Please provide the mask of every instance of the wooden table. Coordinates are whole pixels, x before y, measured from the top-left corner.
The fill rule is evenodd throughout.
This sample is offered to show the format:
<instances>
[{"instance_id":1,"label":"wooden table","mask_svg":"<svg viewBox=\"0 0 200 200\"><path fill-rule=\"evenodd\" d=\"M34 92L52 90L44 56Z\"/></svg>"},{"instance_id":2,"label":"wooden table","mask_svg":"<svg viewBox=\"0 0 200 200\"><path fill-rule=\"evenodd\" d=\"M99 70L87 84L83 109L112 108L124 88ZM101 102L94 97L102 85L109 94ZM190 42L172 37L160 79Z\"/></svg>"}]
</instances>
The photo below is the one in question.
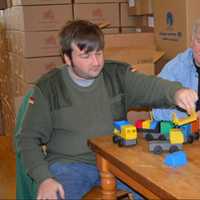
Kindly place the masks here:
<instances>
[{"instance_id":1,"label":"wooden table","mask_svg":"<svg viewBox=\"0 0 200 200\"><path fill-rule=\"evenodd\" d=\"M149 152L147 142L140 137L136 146L128 147L118 147L118 145L112 143L112 136L104 136L88 140L88 144L92 150L96 153L97 162L97 166L100 171L101 177L101 182L103 199L115 199L115 177L119 178L149 199L200 199L200 142L196 141L192 144L184 144L184 150L187 154L188 162L185 166L175 169L169 167L164 164L164 158L165 154L159 155L155 155Z\"/></svg>"}]
</instances>

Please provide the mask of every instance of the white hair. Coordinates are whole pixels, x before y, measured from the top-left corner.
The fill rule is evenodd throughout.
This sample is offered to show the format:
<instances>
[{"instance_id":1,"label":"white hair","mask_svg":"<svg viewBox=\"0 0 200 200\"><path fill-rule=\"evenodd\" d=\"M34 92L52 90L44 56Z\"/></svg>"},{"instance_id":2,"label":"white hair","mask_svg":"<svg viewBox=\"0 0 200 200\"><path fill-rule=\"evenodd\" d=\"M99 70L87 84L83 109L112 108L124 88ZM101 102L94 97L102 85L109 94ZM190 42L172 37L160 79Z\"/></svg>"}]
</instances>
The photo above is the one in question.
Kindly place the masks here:
<instances>
[{"instance_id":1,"label":"white hair","mask_svg":"<svg viewBox=\"0 0 200 200\"><path fill-rule=\"evenodd\" d=\"M197 34L200 33L200 18L198 19L197 19L193 25L192 30L192 36L193 38L196 37Z\"/></svg>"}]
</instances>

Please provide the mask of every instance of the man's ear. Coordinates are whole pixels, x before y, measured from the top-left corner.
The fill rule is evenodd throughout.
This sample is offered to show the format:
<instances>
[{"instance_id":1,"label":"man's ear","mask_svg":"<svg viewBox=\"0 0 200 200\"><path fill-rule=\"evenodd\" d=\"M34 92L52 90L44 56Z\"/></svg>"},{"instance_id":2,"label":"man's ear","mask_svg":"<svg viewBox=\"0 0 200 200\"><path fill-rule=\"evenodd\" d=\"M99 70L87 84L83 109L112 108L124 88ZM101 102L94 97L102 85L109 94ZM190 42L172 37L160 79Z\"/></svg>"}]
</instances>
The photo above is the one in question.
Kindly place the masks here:
<instances>
[{"instance_id":1,"label":"man's ear","mask_svg":"<svg viewBox=\"0 0 200 200\"><path fill-rule=\"evenodd\" d=\"M69 57L65 54L64 54L63 58L64 56L64 61L66 64L71 66L71 61Z\"/></svg>"}]
</instances>

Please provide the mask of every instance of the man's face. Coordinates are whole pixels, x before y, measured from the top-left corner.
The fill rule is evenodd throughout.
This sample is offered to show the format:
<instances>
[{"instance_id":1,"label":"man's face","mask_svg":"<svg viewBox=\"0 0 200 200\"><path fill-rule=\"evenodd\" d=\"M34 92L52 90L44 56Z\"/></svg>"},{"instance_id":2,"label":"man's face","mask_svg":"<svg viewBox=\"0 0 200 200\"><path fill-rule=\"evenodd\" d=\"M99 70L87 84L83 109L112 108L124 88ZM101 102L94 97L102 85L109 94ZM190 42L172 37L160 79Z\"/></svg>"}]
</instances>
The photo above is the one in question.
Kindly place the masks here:
<instances>
[{"instance_id":1,"label":"man's face","mask_svg":"<svg viewBox=\"0 0 200 200\"><path fill-rule=\"evenodd\" d=\"M200 32L197 34L195 35L197 36L193 36L191 44L191 46L193 50L193 54L195 61L198 66L200 66Z\"/></svg>"},{"instance_id":2,"label":"man's face","mask_svg":"<svg viewBox=\"0 0 200 200\"><path fill-rule=\"evenodd\" d=\"M104 63L103 51L102 50L98 51L94 51L87 53L83 50L81 50L74 44L72 44L72 49L73 49L72 53L71 66L74 73L78 78L85 79L93 79L97 77L100 73L102 70Z\"/></svg>"}]
</instances>

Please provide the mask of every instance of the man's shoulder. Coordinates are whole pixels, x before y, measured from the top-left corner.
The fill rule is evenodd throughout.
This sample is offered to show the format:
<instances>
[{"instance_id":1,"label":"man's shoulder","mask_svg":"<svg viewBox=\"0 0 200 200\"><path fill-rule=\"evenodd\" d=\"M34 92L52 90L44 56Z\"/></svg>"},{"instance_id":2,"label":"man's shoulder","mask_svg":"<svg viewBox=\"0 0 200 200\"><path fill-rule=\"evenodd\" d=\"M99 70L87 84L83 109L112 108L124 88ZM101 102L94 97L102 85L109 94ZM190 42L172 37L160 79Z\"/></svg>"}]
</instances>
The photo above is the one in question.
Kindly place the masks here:
<instances>
[{"instance_id":1,"label":"man's shoulder","mask_svg":"<svg viewBox=\"0 0 200 200\"><path fill-rule=\"evenodd\" d=\"M177 55L176 57L171 60L167 63L166 64L164 68L176 70L179 70L183 68L184 69L188 68L188 66L190 67L192 60L192 49L190 48L186 49L185 51L178 54Z\"/></svg>"},{"instance_id":2,"label":"man's shoulder","mask_svg":"<svg viewBox=\"0 0 200 200\"><path fill-rule=\"evenodd\" d=\"M39 85L43 83L48 82L52 80L54 80L58 78L60 78L61 74L61 68L55 68L53 69L39 78L36 84L37 85Z\"/></svg>"},{"instance_id":3,"label":"man's shoulder","mask_svg":"<svg viewBox=\"0 0 200 200\"><path fill-rule=\"evenodd\" d=\"M177 57L180 57L178 58L186 61L189 61L187 60L193 58L193 52L192 48L187 48L186 50L178 54Z\"/></svg>"},{"instance_id":4,"label":"man's shoulder","mask_svg":"<svg viewBox=\"0 0 200 200\"><path fill-rule=\"evenodd\" d=\"M104 72L109 72L113 73L113 71L126 71L131 65L127 63L119 61L109 60L105 60L104 67Z\"/></svg>"},{"instance_id":5,"label":"man's shoulder","mask_svg":"<svg viewBox=\"0 0 200 200\"><path fill-rule=\"evenodd\" d=\"M105 60L105 66L121 67L127 67L131 65L125 62L113 60Z\"/></svg>"}]
</instances>

